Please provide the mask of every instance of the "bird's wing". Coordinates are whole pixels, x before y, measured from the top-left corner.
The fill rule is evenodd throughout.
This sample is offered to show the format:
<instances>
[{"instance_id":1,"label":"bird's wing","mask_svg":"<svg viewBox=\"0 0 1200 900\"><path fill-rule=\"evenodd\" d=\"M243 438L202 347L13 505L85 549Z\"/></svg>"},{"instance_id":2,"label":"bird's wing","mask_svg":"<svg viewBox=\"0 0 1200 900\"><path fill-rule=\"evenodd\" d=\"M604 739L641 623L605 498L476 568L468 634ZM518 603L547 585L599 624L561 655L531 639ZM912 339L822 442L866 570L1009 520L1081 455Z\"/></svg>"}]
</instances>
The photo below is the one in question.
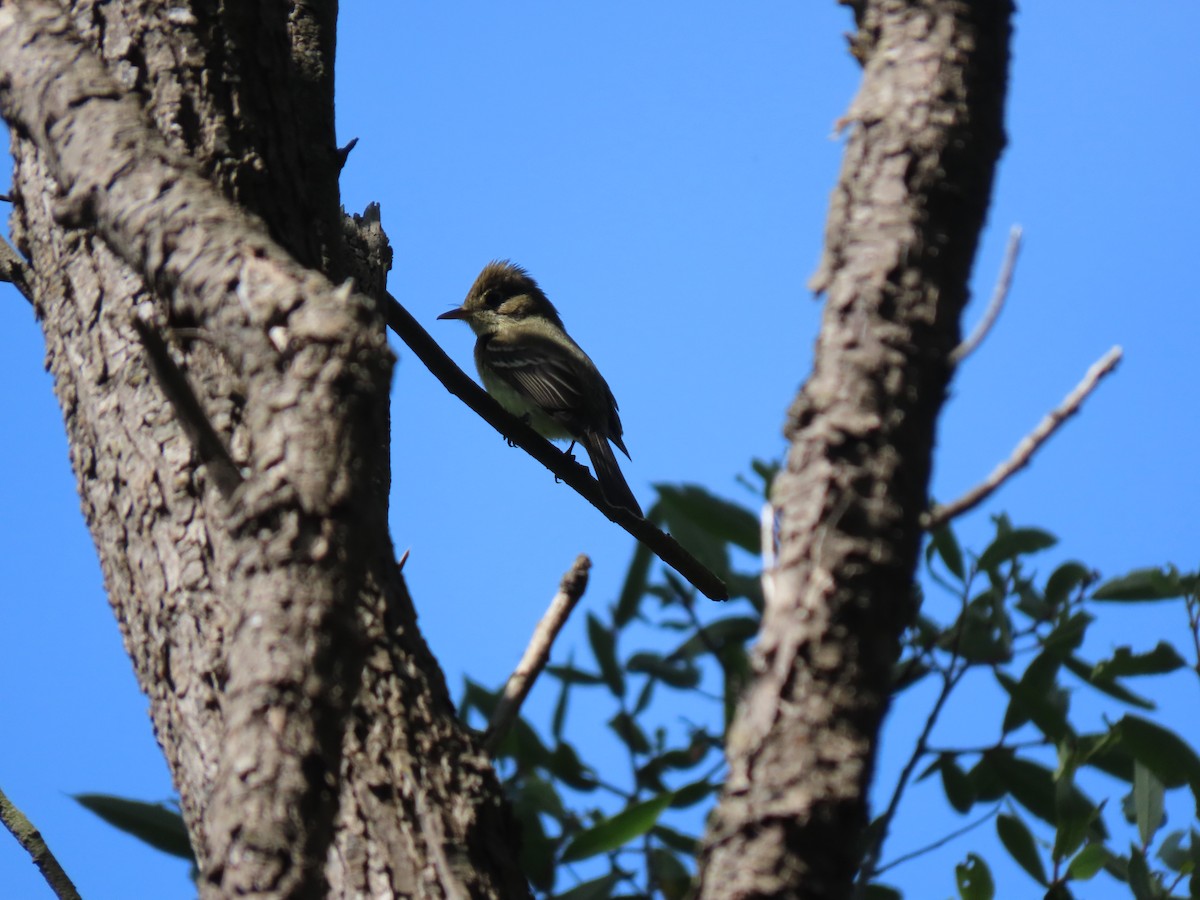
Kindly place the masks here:
<instances>
[{"instance_id":1,"label":"bird's wing","mask_svg":"<svg viewBox=\"0 0 1200 900\"><path fill-rule=\"evenodd\" d=\"M521 394L527 397L548 414L567 423L575 423L592 404L584 389L587 374L583 368L587 363L573 355L570 349L537 333L521 333L512 338L495 335L482 348L482 355L494 372Z\"/></svg>"}]
</instances>

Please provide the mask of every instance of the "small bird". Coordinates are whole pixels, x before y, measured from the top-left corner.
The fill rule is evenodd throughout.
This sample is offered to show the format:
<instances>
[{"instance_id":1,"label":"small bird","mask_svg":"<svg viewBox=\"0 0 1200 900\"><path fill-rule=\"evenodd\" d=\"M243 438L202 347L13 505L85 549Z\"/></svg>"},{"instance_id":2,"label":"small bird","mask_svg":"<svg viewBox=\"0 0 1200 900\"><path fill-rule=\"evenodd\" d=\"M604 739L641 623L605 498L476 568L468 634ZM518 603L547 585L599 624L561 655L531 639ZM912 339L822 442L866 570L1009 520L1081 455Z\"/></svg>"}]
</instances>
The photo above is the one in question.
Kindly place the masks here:
<instances>
[{"instance_id":1,"label":"small bird","mask_svg":"<svg viewBox=\"0 0 1200 900\"><path fill-rule=\"evenodd\" d=\"M607 503L642 516L641 510L619 467L609 441L630 457L622 439L622 427L613 393L589 357L567 333L554 306L526 270L506 260L487 263L460 306L437 317L465 321L478 337L473 354L484 388L509 412L523 419L542 436L552 440L569 439L585 447Z\"/></svg>"}]
</instances>

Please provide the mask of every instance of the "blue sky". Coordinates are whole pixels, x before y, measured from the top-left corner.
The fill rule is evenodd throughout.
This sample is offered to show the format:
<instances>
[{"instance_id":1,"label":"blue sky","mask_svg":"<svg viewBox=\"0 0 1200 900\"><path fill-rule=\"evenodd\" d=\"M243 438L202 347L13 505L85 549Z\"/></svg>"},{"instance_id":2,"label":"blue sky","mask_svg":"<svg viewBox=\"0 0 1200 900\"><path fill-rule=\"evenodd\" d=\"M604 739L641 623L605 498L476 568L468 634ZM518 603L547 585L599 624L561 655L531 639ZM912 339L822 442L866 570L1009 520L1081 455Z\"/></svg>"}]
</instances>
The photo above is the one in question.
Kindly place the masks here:
<instances>
[{"instance_id":1,"label":"blue sky","mask_svg":"<svg viewBox=\"0 0 1200 900\"><path fill-rule=\"evenodd\" d=\"M784 411L809 367L821 309L804 287L815 266L842 145L832 126L851 101L859 72L844 50L850 15L832 2L729 4L410 4L344 3L339 37L338 136L360 139L343 174L343 201L350 211L379 200L396 255L388 286L466 368L472 366L469 330L434 318L458 302L488 259L510 257L531 269L614 389L633 459L623 469L645 506L656 482L697 482L734 499L751 499L735 480L753 457L778 457ZM988 341L961 369L940 427L933 493L948 500L980 480L1113 343L1126 349L1122 366L1033 464L959 527L965 546L981 547L996 511L1058 533L1064 543L1046 561L1076 556L1110 574L1157 562L1196 566L1196 343L1200 322L1193 268L1200 176L1195 160L1200 92L1200 6L1162 1L1130 4L1093 3L1084 17L1070 4L1031 4L1017 17L1006 152L977 266L968 329L990 293L1010 225L1022 224L1026 240L1009 303ZM16 291L0 285L1 416L11 427L0 447L0 633L1 787L34 819L88 898L156 897L190 897L185 866L116 833L73 804L68 794L92 791L163 800L173 793L106 599L90 539L83 525L36 322ZM595 561L585 607L599 611L615 600L632 541L448 395L403 346L394 382L392 531L428 638L456 693L464 675L494 685L507 676L562 574L580 551ZM1123 614L1087 648L1094 659L1124 641L1144 650L1186 625L1171 612L1145 608ZM892 878L914 897L953 895L952 865L994 833L988 827ZM0 836L0 882L14 898L49 895L11 839ZM962 824L931 798L885 856L891 857ZM1140 686L1164 696L1164 716L1196 709L1195 680ZM880 766L886 780L912 733L901 714L890 725ZM1002 896L1034 896L1036 886L1018 871L1003 871ZM561 651L586 648L581 615L561 638ZM530 698L535 718L554 701L548 688ZM970 705L955 714L951 732L974 725ZM1088 897L1119 896L1097 881Z\"/></svg>"}]
</instances>

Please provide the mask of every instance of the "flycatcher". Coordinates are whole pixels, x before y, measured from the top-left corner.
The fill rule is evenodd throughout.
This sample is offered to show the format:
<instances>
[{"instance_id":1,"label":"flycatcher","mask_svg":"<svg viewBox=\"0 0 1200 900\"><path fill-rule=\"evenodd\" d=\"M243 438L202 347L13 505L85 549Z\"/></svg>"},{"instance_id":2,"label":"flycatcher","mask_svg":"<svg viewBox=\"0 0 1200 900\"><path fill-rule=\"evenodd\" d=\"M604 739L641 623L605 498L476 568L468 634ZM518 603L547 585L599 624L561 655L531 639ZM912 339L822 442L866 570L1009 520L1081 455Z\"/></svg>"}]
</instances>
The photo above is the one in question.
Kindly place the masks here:
<instances>
[{"instance_id":1,"label":"flycatcher","mask_svg":"<svg viewBox=\"0 0 1200 900\"><path fill-rule=\"evenodd\" d=\"M580 443L586 449L607 502L642 516L641 510L619 468L609 442L629 456L622 439L622 428L614 395L594 364L566 331L555 308L527 271L508 261L492 261L482 270L461 306L437 317L464 320L478 337L473 354L484 387L506 410L528 422L540 434L550 440L565 439Z\"/></svg>"}]
</instances>

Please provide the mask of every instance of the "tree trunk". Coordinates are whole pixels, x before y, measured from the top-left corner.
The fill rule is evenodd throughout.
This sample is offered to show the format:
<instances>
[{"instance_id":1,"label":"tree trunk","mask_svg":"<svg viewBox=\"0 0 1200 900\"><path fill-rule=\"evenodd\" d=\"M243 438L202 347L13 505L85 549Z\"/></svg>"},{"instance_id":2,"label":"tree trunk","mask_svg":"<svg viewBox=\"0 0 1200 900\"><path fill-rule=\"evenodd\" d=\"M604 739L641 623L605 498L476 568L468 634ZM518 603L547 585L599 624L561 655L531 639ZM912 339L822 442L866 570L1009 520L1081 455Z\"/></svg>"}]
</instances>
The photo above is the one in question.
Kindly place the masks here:
<instances>
[{"instance_id":1,"label":"tree trunk","mask_svg":"<svg viewBox=\"0 0 1200 900\"><path fill-rule=\"evenodd\" d=\"M339 204L332 84L336 3L119 2L26 0L0 5L0 110L13 129L13 239L32 264L34 293L87 522L97 547L108 593L177 787L207 896L526 896L507 812L489 761L457 720L440 671L425 646L387 534L389 353L378 298L390 256L376 217L345 219ZM164 339L204 412L186 413L146 363L134 319ZM187 436L211 422L235 463L230 482L218 477L218 461Z\"/></svg>"},{"instance_id":2,"label":"tree trunk","mask_svg":"<svg viewBox=\"0 0 1200 900\"><path fill-rule=\"evenodd\" d=\"M813 372L789 411L786 433L792 445L772 498L778 517L778 566L769 579L762 631L754 657L756 679L744 695L727 741L730 775L702 846L700 896L711 898L787 897L838 898L848 896L860 856L875 750L903 630L915 617L913 577L921 538L918 517L925 507L937 416L944 400L970 272L1001 149L1012 9L1009 0L861 0L854 5L860 27L851 47L864 66L864 82L842 126L851 130L840 180L833 194L823 259L811 286L827 298Z\"/></svg>"}]
</instances>

